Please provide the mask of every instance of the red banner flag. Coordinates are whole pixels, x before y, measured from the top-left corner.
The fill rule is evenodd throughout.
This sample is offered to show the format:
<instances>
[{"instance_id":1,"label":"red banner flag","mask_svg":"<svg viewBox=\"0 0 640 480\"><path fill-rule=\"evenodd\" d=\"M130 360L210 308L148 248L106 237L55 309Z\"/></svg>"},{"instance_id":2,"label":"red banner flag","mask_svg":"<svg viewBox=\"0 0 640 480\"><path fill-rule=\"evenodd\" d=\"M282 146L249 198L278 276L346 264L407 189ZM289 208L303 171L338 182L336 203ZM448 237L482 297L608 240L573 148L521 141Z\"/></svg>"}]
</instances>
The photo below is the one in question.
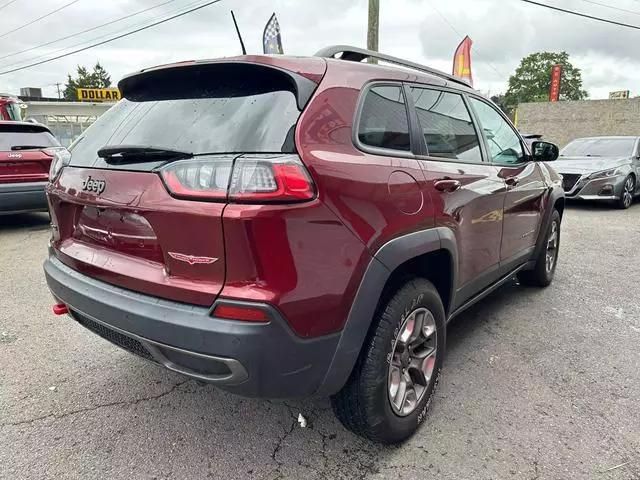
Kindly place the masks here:
<instances>
[{"instance_id":1,"label":"red banner flag","mask_svg":"<svg viewBox=\"0 0 640 480\"><path fill-rule=\"evenodd\" d=\"M471 50L473 43L470 37L466 36L455 51L453 66L453 75L466 80L473 87L473 79L471 67Z\"/></svg>"},{"instance_id":2,"label":"red banner flag","mask_svg":"<svg viewBox=\"0 0 640 480\"><path fill-rule=\"evenodd\" d=\"M549 99L550 102L558 102L560 97L560 92L562 76L563 69L562 65L555 65L552 67L551 78L551 82L550 86Z\"/></svg>"}]
</instances>

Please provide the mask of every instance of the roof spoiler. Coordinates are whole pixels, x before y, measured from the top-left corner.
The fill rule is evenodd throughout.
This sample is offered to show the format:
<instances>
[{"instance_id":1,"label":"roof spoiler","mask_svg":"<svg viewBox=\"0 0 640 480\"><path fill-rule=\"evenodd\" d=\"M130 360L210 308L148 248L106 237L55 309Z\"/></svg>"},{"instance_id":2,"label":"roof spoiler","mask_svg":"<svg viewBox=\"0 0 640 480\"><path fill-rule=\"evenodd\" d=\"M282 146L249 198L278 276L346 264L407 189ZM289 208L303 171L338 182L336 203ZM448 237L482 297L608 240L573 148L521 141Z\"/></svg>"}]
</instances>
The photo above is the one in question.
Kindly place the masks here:
<instances>
[{"instance_id":1,"label":"roof spoiler","mask_svg":"<svg viewBox=\"0 0 640 480\"><path fill-rule=\"evenodd\" d=\"M318 86L315 82L296 73L275 66L252 62L232 60L232 61L198 62L185 62L141 71L124 77L118 84L123 97L135 101L192 98L195 94L204 97L213 95L214 89L218 89L217 94L228 96L240 96L248 89L257 92L266 92L273 91L284 86L296 96L298 109L302 111Z\"/></svg>"},{"instance_id":2,"label":"roof spoiler","mask_svg":"<svg viewBox=\"0 0 640 480\"><path fill-rule=\"evenodd\" d=\"M0 132L11 132L15 133L20 132L33 133L37 133L46 132L52 134L51 130L45 125L35 122L4 121L0 123Z\"/></svg>"}]
</instances>

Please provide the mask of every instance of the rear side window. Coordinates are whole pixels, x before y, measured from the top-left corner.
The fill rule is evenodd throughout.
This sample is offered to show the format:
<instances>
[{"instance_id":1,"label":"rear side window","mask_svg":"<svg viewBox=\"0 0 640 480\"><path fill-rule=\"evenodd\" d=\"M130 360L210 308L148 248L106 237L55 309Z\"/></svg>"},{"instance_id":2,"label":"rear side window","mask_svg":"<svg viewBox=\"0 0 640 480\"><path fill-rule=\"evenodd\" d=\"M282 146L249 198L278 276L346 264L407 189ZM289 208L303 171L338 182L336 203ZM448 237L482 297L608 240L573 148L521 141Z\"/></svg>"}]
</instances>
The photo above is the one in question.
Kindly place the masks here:
<instances>
[{"instance_id":1,"label":"rear side window","mask_svg":"<svg viewBox=\"0 0 640 480\"><path fill-rule=\"evenodd\" d=\"M55 138L49 132L29 132L11 131L9 132L0 130L0 151L7 151L45 148L59 146L59 144Z\"/></svg>"},{"instance_id":2,"label":"rear side window","mask_svg":"<svg viewBox=\"0 0 640 480\"><path fill-rule=\"evenodd\" d=\"M361 144L372 147L403 151L410 151L410 141L408 117L405 100L402 87L398 85L388 86L373 86L367 91L364 101L358 127L358 138Z\"/></svg>"},{"instance_id":3,"label":"rear side window","mask_svg":"<svg viewBox=\"0 0 640 480\"><path fill-rule=\"evenodd\" d=\"M97 159L97 151L105 145L142 145L201 154L238 153L295 153L294 132L300 113L295 93L295 85L280 71L259 66L224 64L193 68L183 67L163 75L140 80L125 93L126 97L99 118L72 147L72 165L111 167Z\"/></svg>"},{"instance_id":4,"label":"rear side window","mask_svg":"<svg viewBox=\"0 0 640 480\"><path fill-rule=\"evenodd\" d=\"M421 128L423 132L429 156L453 160L460 160L466 162L482 162L480 143L469 112L461 95L452 93L416 87L412 87L411 90Z\"/></svg>"}]
</instances>

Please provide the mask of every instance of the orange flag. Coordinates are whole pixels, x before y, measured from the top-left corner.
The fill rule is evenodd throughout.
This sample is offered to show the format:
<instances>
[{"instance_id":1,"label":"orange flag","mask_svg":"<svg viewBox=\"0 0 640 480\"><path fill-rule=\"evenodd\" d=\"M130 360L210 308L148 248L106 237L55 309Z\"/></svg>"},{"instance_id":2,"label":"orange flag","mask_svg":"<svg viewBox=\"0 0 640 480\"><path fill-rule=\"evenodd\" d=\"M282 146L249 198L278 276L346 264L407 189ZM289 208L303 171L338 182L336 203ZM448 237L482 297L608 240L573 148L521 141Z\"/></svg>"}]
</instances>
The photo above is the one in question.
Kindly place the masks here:
<instances>
[{"instance_id":1,"label":"orange flag","mask_svg":"<svg viewBox=\"0 0 640 480\"><path fill-rule=\"evenodd\" d=\"M453 71L453 75L466 80L473 87L473 78L471 68L471 50L473 43L470 37L466 36L457 48L454 56Z\"/></svg>"}]
</instances>

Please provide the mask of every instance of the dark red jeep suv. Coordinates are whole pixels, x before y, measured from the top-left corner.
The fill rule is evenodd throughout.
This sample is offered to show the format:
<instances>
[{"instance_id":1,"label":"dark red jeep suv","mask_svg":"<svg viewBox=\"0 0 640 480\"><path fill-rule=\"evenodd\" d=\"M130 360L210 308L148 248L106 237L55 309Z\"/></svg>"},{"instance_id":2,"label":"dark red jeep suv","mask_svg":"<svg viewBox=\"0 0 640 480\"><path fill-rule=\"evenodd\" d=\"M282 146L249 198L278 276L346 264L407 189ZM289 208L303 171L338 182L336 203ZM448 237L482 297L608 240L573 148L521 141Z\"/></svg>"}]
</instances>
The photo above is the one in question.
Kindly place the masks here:
<instances>
[{"instance_id":1,"label":"dark red jeep suv","mask_svg":"<svg viewBox=\"0 0 640 480\"><path fill-rule=\"evenodd\" d=\"M37 123L14 121L0 121L0 215L36 211L47 211L47 201L45 192L52 160L58 155L68 153L60 145L47 127Z\"/></svg>"},{"instance_id":2,"label":"dark red jeep suv","mask_svg":"<svg viewBox=\"0 0 640 480\"><path fill-rule=\"evenodd\" d=\"M424 419L442 368L447 321L517 274L522 284L549 285L556 269L564 200L559 176L543 163L557 158L557 147L544 142L534 143L533 154L505 116L495 106L456 78L417 64L353 47L329 47L313 57L247 56L209 61L192 61L142 70L119 82L123 98L84 133L54 164L48 191L53 231L44 271L59 313L69 313L78 323L124 349L170 369L242 395L266 397L331 396L336 415L350 430L377 441L393 444L410 436ZM371 56L403 68L361 63Z\"/></svg>"}]
</instances>

